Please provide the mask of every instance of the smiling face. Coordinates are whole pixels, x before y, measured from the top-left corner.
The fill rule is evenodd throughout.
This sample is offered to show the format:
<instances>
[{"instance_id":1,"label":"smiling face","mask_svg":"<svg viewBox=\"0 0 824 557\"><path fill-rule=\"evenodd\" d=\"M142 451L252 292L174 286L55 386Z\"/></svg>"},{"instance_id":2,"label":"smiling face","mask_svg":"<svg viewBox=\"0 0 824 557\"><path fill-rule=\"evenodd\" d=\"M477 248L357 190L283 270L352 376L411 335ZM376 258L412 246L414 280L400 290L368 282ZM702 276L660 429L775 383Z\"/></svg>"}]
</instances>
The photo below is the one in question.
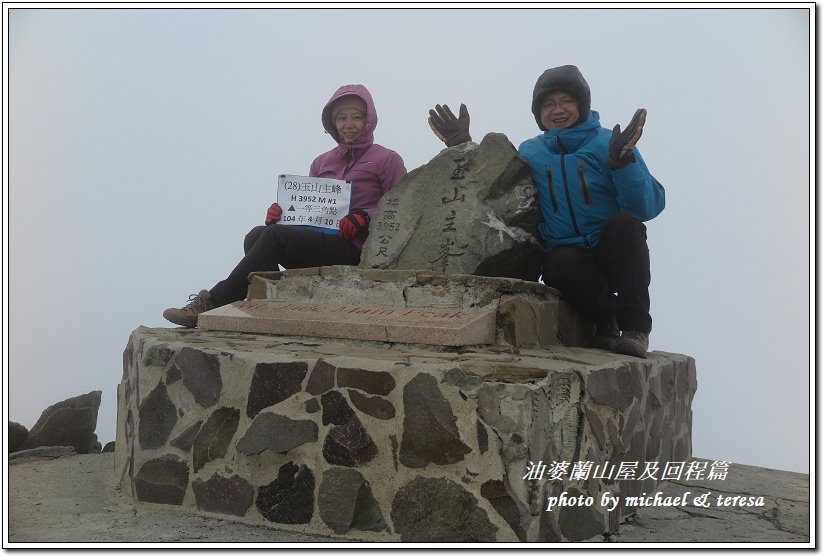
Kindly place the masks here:
<instances>
[{"instance_id":1,"label":"smiling face","mask_svg":"<svg viewBox=\"0 0 824 557\"><path fill-rule=\"evenodd\" d=\"M358 139L363 133L367 123L366 108L366 104L363 99L356 95L345 95L337 100L331 108L332 119L332 123L339 137L341 142L348 144L352 143Z\"/></svg>"},{"instance_id":2,"label":"smiling face","mask_svg":"<svg viewBox=\"0 0 824 557\"><path fill-rule=\"evenodd\" d=\"M548 131L555 128L567 128L577 124L579 117L579 112L576 99L567 93L560 91L551 91L544 99L541 105L541 122Z\"/></svg>"},{"instance_id":3,"label":"smiling face","mask_svg":"<svg viewBox=\"0 0 824 557\"><path fill-rule=\"evenodd\" d=\"M355 108L344 108L337 111L334 118L334 124L339 136L344 143L352 143L362 134L365 126L366 120L364 112Z\"/></svg>"}]
</instances>

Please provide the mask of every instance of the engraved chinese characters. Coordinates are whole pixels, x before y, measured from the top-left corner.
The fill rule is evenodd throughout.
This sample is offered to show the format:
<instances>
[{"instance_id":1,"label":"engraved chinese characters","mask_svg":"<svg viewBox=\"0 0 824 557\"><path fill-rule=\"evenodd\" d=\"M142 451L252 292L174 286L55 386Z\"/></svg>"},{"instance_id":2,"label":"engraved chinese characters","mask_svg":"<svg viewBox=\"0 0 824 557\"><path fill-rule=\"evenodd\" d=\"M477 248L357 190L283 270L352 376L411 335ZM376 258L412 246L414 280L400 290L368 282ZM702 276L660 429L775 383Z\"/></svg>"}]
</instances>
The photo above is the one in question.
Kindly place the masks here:
<instances>
[{"instance_id":1,"label":"engraved chinese characters","mask_svg":"<svg viewBox=\"0 0 824 557\"><path fill-rule=\"evenodd\" d=\"M487 135L480 144L470 143L446 149L428 163L404 176L393 189L382 198L372 219L369 236L363 248L360 266L370 268L429 270L444 273L508 277L538 280L542 249L536 236L537 210L536 189L530 178L529 168L506 137L502 134L492 133Z\"/></svg>"},{"instance_id":2,"label":"engraved chinese characters","mask_svg":"<svg viewBox=\"0 0 824 557\"><path fill-rule=\"evenodd\" d=\"M467 248L467 244L456 246L455 237L458 231L455 226L455 221L457 214L456 209L450 209L445 218L445 226L440 230L444 235L436 257L429 261L434 270L447 273L449 265L449 258L464 256ZM464 180L468 165L464 156L453 159L456 166L450 177L451 180ZM440 202L445 206L452 203L465 203L467 194L462 192L463 188L456 184L453 188L454 192L452 198L442 197ZM464 182L459 184L464 187Z\"/></svg>"}]
</instances>

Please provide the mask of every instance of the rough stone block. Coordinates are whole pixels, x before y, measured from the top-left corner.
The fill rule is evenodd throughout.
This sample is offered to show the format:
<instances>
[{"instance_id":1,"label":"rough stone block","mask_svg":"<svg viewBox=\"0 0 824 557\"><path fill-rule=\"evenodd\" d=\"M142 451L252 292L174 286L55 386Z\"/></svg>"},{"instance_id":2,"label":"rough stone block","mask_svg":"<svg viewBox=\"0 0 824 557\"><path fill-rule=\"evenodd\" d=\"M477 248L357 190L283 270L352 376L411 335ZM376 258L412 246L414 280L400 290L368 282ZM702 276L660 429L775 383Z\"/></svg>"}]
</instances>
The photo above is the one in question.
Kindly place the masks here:
<instances>
[{"instance_id":1,"label":"rough stone block","mask_svg":"<svg viewBox=\"0 0 824 557\"><path fill-rule=\"evenodd\" d=\"M9 421L7 427L8 451L12 453L18 450L28 437L28 429L24 426L16 422Z\"/></svg>"},{"instance_id":2,"label":"rough stone block","mask_svg":"<svg viewBox=\"0 0 824 557\"><path fill-rule=\"evenodd\" d=\"M371 487L361 474L355 470L342 468L331 468L324 472L318 495L318 508L321 519L337 534L344 534L351 530L383 531L387 528L380 508L372 493Z\"/></svg>"},{"instance_id":3,"label":"rough stone block","mask_svg":"<svg viewBox=\"0 0 824 557\"><path fill-rule=\"evenodd\" d=\"M365 268L431 270L443 273L469 274L537 280L544 249L536 236L538 217L536 188L531 179L529 168L503 133L490 133L478 144L470 142L443 150L427 164L408 173L381 200L370 223L369 234L363 247L360 266Z\"/></svg>"},{"instance_id":4,"label":"rough stone block","mask_svg":"<svg viewBox=\"0 0 824 557\"><path fill-rule=\"evenodd\" d=\"M188 487L189 473L189 465L173 454L167 454L157 458L146 461L140 467L133 480L134 484L134 492L138 500L146 502L181 505Z\"/></svg>"},{"instance_id":5,"label":"rough stone block","mask_svg":"<svg viewBox=\"0 0 824 557\"><path fill-rule=\"evenodd\" d=\"M339 304L300 304L284 302L258 301L240 301L202 313L198 318L198 328L205 330L215 330L339 338L453 346L492 344L495 340L495 314L487 310L423 308L397 308L382 306L354 306Z\"/></svg>"},{"instance_id":6,"label":"rough stone block","mask_svg":"<svg viewBox=\"0 0 824 557\"><path fill-rule=\"evenodd\" d=\"M314 501L315 481L313 472L305 465L297 465L291 461L280 467L277 477L269 484L259 488L256 503L257 508L262 516L268 521L283 524L306 524L310 522L314 514Z\"/></svg>"},{"instance_id":7,"label":"rough stone block","mask_svg":"<svg viewBox=\"0 0 824 557\"><path fill-rule=\"evenodd\" d=\"M291 275L268 281L265 297L258 298L259 294L249 290L250 301L260 299L297 304L337 304L344 299L352 307L362 303L364 308L373 306L422 309L430 308L495 311L495 344L505 344L519 348L546 347L560 344L570 346L589 346L593 326L581 319L564 301L559 292L540 283L508 278L467 275L447 275L431 271L416 271L369 269L357 267L340 267L341 272L330 273L322 281L318 275ZM356 338L342 327L334 328L328 334L340 338ZM424 343L428 339L410 336L405 342ZM441 345L449 345L444 342L431 342ZM304 335L313 332L306 328ZM204 327L208 329L208 322L204 321ZM260 329L254 332L271 332Z\"/></svg>"},{"instance_id":8,"label":"rough stone block","mask_svg":"<svg viewBox=\"0 0 824 557\"><path fill-rule=\"evenodd\" d=\"M206 481L198 478L192 482L192 490L195 496L197 508L202 511L239 516L244 516L253 502L254 490L250 483L242 477L235 475L227 478L216 473Z\"/></svg>"},{"instance_id":9,"label":"rough stone block","mask_svg":"<svg viewBox=\"0 0 824 557\"><path fill-rule=\"evenodd\" d=\"M237 443L237 449L240 453L248 455L258 454L266 450L274 452L286 452L305 443L317 441L318 437L318 428L315 422L310 420L294 420L288 417L267 412L256 415L243 437Z\"/></svg>"},{"instance_id":10,"label":"rough stone block","mask_svg":"<svg viewBox=\"0 0 824 557\"><path fill-rule=\"evenodd\" d=\"M50 406L44 410L34 426L29 430L27 438L18 446L18 450L23 450L46 446L73 446L78 453L85 454L93 451L94 447L98 442L95 432L102 391L94 391L89 393L67 399ZM133 353L126 356L124 352L124 362L133 363Z\"/></svg>"}]
</instances>

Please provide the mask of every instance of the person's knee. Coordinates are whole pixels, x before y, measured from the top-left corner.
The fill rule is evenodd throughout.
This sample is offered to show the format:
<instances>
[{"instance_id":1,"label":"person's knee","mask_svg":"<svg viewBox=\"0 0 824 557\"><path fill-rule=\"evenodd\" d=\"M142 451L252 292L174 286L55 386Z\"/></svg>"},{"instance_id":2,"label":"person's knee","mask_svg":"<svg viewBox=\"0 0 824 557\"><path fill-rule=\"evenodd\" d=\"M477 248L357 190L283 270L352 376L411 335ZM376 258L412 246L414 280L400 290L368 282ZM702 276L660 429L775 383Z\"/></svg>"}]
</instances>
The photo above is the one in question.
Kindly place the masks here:
<instances>
[{"instance_id":1,"label":"person's knee","mask_svg":"<svg viewBox=\"0 0 824 557\"><path fill-rule=\"evenodd\" d=\"M244 239L244 252L248 253L251 249L268 227L261 225L257 226L248 232Z\"/></svg>"},{"instance_id":2,"label":"person's knee","mask_svg":"<svg viewBox=\"0 0 824 557\"><path fill-rule=\"evenodd\" d=\"M603 236L612 236L617 238L626 237L633 237L637 236L646 239L646 227L643 222L626 212L618 212L610 216L604 223L601 234Z\"/></svg>"},{"instance_id":3,"label":"person's knee","mask_svg":"<svg viewBox=\"0 0 824 557\"><path fill-rule=\"evenodd\" d=\"M580 261L581 257L580 249L573 246L562 246L554 247L544 259L541 270L545 282L555 282L567 273L569 270L577 267Z\"/></svg>"},{"instance_id":4,"label":"person's knee","mask_svg":"<svg viewBox=\"0 0 824 557\"><path fill-rule=\"evenodd\" d=\"M604 229L609 228L615 228L636 227L642 222L629 213L625 212L616 212L606 219L603 226Z\"/></svg>"},{"instance_id":5,"label":"person's knee","mask_svg":"<svg viewBox=\"0 0 824 557\"><path fill-rule=\"evenodd\" d=\"M562 245L563 246L558 246L551 250L544 260L544 266L565 266L573 264L581 258L580 249L574 246L570 246Z\"/></svg>"}]
</instances>

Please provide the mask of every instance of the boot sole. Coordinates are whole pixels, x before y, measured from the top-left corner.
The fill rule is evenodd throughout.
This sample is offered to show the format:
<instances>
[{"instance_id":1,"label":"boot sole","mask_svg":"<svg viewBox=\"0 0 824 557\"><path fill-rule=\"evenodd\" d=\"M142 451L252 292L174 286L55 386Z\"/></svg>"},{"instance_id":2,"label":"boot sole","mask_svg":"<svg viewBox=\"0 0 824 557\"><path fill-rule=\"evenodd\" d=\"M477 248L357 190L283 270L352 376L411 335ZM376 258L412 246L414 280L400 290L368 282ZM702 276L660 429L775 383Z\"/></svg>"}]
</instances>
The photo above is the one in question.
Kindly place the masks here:
<instances>
[{"instance_id":1,"label":"boot sole","mask_svg":"<svg viewBox=\"0 0 824 557\"><path fill-rule=\"evenodd\" d=\"M197 317L193 318L185 318L179 317L169 313L168 314L168 310L163 312L163 317L167 320L174 324L187 328L196 328L197 322Z\"/></svg>"}]
</instances>

